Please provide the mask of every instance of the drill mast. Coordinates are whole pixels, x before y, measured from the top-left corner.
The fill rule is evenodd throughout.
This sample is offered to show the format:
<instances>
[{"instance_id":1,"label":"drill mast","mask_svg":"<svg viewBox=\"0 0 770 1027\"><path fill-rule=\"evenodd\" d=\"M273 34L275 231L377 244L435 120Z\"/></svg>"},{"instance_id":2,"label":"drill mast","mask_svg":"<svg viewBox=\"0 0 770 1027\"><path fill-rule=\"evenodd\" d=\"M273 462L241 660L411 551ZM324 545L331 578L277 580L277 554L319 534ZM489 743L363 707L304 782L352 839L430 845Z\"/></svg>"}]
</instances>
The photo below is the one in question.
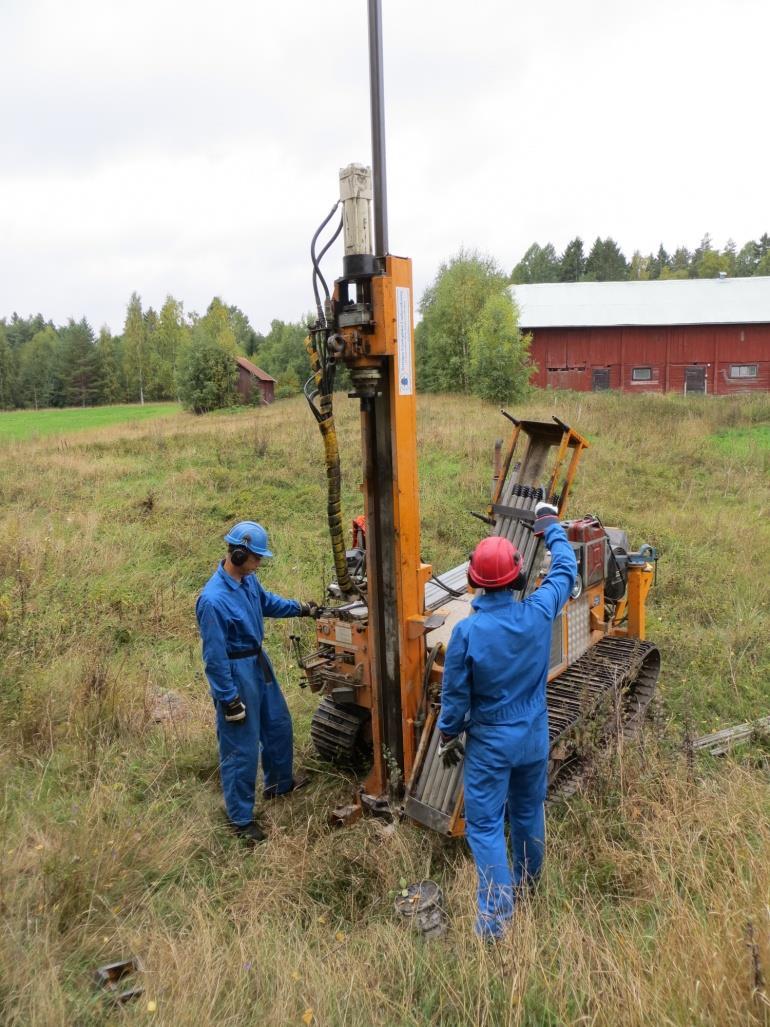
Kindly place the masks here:
<instances>
[{"instance_id":1,"label":"drill mast","mask_svg":"<svg viewBox=\"0 0 770 1027\"><path fill-rule=\"evenodd\" d=\"M345 250L343 272L311 331L309 348L316 372L320 411L328 411L331 424L332 384L324 382L323 365L343 361L354 385L350 395L360 402L364 507L366 522L366 575L359 601L329 611L319 624L319 640L328 658L317 674L332 702L326 707L331 720L346 713L343 698L369 710L373 764L362 791L373 803L381 801L389 783L403 782L411 773L417 744L415 716L422 697L422 679L425 662L425 586L432 569L420 561L420 521L417 470L413 295L411 260L389 254L387 216L381 10L381 0L368 0L373 175L362 165L351 165L340 172ZM337 559L341 549L339 527L332 529L338 583L344 598L351 598L346 569ZM354 653L347 647L355 629ZM372 238L372 197L374 202L374 242Z\"/></svg>"}]
</instances>

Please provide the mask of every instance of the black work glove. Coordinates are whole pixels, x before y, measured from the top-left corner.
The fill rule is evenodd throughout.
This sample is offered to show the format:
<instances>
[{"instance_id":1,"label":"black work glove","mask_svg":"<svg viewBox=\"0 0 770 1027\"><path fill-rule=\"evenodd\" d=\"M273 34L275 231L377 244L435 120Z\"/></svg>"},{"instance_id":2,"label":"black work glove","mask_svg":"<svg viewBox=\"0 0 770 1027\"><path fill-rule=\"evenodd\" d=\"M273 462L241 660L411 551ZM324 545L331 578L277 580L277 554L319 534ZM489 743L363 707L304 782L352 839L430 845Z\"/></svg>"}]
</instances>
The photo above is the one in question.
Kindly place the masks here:
<instances>
[{"instance_id":1,"label":"black work glove","mask_svg":"<svg viewBox=\"0 0 770 1027\"><path fill-rule=\"evenodd\" d=\"M441 734L438 749L438 756L446 768L450 768L456 766L464 756L465 750L459 736L455 736L451 737Z\"/></svg>"},{"instance_id":2,"label":"black work glove","mask_svg":"<svg viewBox=\"0 0 770 1027\"><path fill-rule=\"evenodd\" d=\"M312 601L300 603L300 616L305 617L312 617L317 619L320 615L321 609L318 604Z\"/></svg>"},{"instance_id":3,"label":"black work glove","mask_svg":"<svg viewBox=\"0 0 770 1027\"><path fill-rule=\"evenodd\" d=\"M237 723L245 721L247 713L245 705L238 695L234 699L222 703L224 716L225 721L229 723Z\"/></svg>"},{"instance_id":4,"label":"black work glove","mask_svg":"<svg viewBox=\"0 0 770 1027\"><path fill-rule=\"evenodd\" d=\"M539 502L535 508L535 520L533 526L533 532L535 536L543 536L547 528L554 523L558 523L558 510L556 506L545 502Z\"/></svg>"}]
</instances>

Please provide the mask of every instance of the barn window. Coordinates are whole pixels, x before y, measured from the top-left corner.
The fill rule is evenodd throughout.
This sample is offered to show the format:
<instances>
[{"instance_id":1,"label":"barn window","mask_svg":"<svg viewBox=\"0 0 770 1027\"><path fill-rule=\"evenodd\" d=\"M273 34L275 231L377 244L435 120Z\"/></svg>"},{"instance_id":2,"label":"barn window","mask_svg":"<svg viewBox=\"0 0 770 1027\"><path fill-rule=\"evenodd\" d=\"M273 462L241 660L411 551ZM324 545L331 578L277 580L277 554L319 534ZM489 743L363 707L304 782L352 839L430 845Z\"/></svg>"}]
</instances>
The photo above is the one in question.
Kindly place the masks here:
<instances>
[{"instance_id":1,"label":"barn window","mask_svg":"<svg viewBox=\"0 0 770 1027\"><path fill-rule=\"evenodd\" d=\"M632 381L650 381L652 378L652 367L636 367L632 369Z\"/></svg>"},{"instance_id":2,"label":"barn window","mask_svg":"<svg viewBox=\"0 0 770 1027\"><path fill-rule=\"evenodd\" d=\"M756 378L758 375L758 369L756 364L739 364L735 365L731 365L729 376L731 378Z\"/></svg>"}]
</instances>

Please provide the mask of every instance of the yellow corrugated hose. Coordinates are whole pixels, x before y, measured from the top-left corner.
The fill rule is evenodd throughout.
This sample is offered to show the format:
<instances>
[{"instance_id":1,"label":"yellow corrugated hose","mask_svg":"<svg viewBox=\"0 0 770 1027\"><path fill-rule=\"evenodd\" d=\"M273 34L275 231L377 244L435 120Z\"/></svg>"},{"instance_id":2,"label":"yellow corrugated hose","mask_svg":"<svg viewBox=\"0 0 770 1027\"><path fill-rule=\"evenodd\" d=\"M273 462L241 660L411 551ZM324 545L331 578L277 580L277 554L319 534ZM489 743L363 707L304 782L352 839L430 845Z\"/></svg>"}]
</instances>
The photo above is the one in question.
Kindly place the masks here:
<instances>
[{"instance_id":1,"label":"yellow corrugated hose","mask_svg":"<svg viewBox=\"0 0 770 1027\"><path fill-rule=\"evenodd\" d=\"M322 392L323 378L319 356L312 336L308 336L305 341L305 347L309 356L315 382L319 392L318 406L320 411L318 421L323 441L327 482L327 513L336 577L341 591L346 595L351 595L355 591L348 571L341 510L341 476L339 448L331 394Z\"/></svg>"}]
</instances>

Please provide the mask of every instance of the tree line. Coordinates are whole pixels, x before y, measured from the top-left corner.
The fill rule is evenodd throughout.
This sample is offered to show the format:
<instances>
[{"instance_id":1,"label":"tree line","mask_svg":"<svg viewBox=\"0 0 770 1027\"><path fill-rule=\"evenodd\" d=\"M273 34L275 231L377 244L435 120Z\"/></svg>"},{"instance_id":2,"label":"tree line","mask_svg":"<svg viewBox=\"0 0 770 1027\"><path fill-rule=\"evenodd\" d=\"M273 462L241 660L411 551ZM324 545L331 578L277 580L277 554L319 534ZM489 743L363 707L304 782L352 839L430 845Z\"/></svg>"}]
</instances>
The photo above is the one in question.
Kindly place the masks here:
<instances>
[{"instance_id":1,"label":"tree line","mask_svg":"<svg viewBox=\"0 0 770 1027\"><path fill-rule=\"evenodd\" d=\"M181 401L188 409L202 410L237 402L235 355L246 355L277 379L276 394L280 396L296 393L309 374L304 344L306 329L302 322L290 323L274 320L267 335L256 332L242 310L215 297L203 315L185 314L182 303L170 295L158 312L151 307L143 308L140 296L134 292L128 303L122 333L114 336L105 325L97 333L85 317L57 326L41 314L0 318L0 409L78 406L153 401Z\"/></svg>"},{"instance_id":2,"label":"tree line","mask_svg":"<svg viewBox=\"0 0 770 1027\"><path fill-rule=\"evenodd\" d=\"M0 318L0 409L58 407L176 400L195 413L236 404L237 355L244 355L276 379L276 399L299 393L310 372L304 341L307 334L307 318L290 323L274 318L266 335L255 330L242 310L215 297L203 315L185 314L182 302L169 295L159 311L143 307L140 295L133 293L128 303L122 333L113 336L106 326L96 332L85 317L59 326L41 316ZM508 278L494 259L463 250L442 266L418 304L422 319L416 330L417 382L422 390L471 392L494 401L505 401L526 386L529 375L526 341L518 331L516 310L507 294ZM346 388L347 375L338 375L340 388Z\"/></svg>"},{"instance_id":3,"label":"tree line","mask_svg":"<svg viewBox=\"0 0 770 1027\"><path fill-rule=\"evenodd\" d=\"M159 311L143 307L138 293L131 294L122 333L114 337L106 326L96 333L85 318L58 327L41 316L0 318L0 409L176 400L196 413L236 403L237 354L247 356L277 380L276 398L297 394L310 373L304 345L308 320L292 322L273 320L266 335L256 332L242 310L215 297L203 315L185 314L182 303L169 295ZM597 239L586 257L581 238L574 238L559 257L553 245L533 244L508 276L494 258L464 249L442 265L418 304L421 319L416 329L417 386L422 390L470 393L498 403L522 396L531 375L527 337L519 331L517 311L506 290L510 283L638 280L715 277L721 272L736 276L770 274L770 236L765 234L738 250L732 242L717 252L707 234L692 252L681 246L670 256L661 244L657 255L634 253L629 263L613 238Z\"/></svg>"},{"instance_id":4,"label":"tree line","mask_svg":"<svg viewBox=\"0 0 770 1027\"><path fill-rule=\"evenodd\" d=\"M577 237L569 242L560 256L550 242L543 246L533 243L513 269L510 280L513 284L594 281L659 280L713 278L723 273L730 277L749 277L770 274L770 235L765 233L757 240L749 240L739 251L733 240L729 240L723 250L716 249L707 233L692 251L682 245L670 253L661 244L656 254L644 255L636 249L628 262L616 241L609 237L603 240L598 236L586 256L582 238Z\"/></svg>"}]
</instances>

